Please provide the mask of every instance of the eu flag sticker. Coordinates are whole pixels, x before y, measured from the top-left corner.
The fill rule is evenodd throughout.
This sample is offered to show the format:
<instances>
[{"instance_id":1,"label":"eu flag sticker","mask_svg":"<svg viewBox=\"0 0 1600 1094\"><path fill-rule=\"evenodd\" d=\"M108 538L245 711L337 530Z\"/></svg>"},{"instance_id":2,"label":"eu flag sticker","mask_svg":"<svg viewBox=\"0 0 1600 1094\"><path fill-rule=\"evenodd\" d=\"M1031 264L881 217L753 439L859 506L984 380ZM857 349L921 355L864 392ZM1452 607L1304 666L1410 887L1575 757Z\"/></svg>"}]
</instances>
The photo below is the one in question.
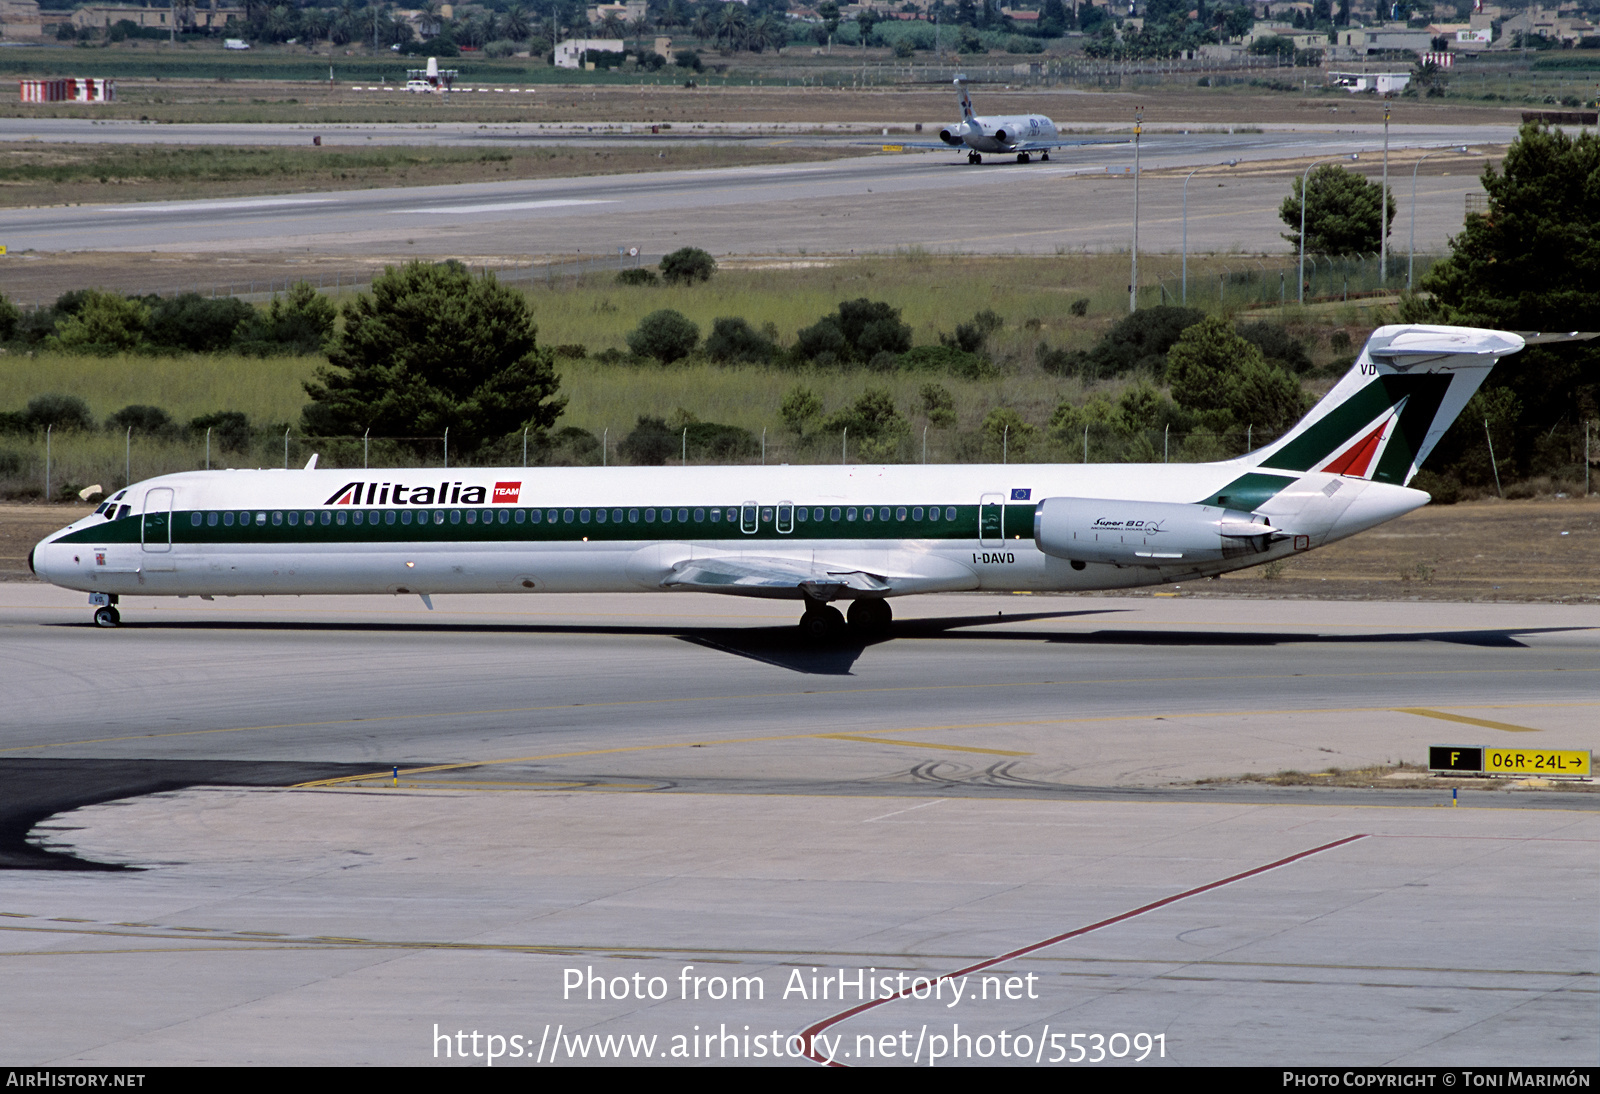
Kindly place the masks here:
<instances>
[{"instance_id":1,"label":"eu flag sticker","mask_svg":"<svg viewBox=\"0 0 1600 1094\"><path fill-rule=\"evenodd\" d=\"M1015 501L1028 501L1031 497L1031 488L1013 488L1011 491L1010 500Z\"/></svg>"}]
</instances>

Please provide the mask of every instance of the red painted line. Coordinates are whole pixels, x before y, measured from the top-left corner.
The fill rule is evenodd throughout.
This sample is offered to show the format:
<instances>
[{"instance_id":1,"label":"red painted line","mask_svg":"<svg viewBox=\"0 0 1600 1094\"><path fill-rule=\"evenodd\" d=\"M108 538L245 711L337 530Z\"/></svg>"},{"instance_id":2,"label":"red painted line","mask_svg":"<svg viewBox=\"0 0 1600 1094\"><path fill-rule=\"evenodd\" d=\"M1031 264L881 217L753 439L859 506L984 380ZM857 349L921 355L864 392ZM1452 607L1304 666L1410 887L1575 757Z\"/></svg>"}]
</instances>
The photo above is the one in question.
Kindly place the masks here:
<instances>
[{"instance_id":1,"label":"red painted line","mask_svg":"<svg viewBox=\"0 0 1600 1094\"><path fill-rule=\"evenodd\" d=\"M1068 931L955 971L929 979L933 984L983 970L1060 943L1136 917L1185 899L1279 868L1320 853L1366 838L1368 834L1356 834L1178 893L1083 927ZM817 1022L801 1032L806 1057L825 1066L843 1067L848 1065L825 1059L816 1052L815 1037L836 1024L874 1008L911 995L912 988L891 995L863 1003Z\"/></svg>"}]
</instances>

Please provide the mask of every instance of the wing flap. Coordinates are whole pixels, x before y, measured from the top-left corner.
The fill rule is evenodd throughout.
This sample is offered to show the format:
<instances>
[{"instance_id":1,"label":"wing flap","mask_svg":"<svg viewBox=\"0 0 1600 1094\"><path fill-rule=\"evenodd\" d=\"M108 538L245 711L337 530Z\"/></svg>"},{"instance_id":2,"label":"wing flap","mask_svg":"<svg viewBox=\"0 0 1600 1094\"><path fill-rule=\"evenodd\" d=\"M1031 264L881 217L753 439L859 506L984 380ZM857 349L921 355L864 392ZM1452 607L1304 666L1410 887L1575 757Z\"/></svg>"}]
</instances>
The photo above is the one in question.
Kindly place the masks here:
<instances>
[{"instance_id":1,"label":"wing flap","mask_svg":"<svg viewBox=\"0 0 1600 1094\"><path fill-rule=\"evenodd\" d=\"M887 552L866 560L814 560L782 556L730 555L687 558L672 563L658 581L660 588L763 597L794 598L802 595L826 599L852 594L895 595L915 592L956 591L978 587L977 575L968 567L937 555L909 552Z\"/></svg>"}]
</instances>

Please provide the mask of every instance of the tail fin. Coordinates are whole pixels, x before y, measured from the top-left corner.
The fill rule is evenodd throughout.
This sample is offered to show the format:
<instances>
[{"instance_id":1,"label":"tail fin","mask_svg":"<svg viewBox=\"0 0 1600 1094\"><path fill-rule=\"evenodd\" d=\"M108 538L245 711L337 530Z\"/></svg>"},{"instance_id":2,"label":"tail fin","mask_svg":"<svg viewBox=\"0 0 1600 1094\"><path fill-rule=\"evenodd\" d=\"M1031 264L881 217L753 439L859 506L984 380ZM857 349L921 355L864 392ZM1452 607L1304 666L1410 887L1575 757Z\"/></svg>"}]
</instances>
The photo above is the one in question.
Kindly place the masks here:
<instances>
[{"instance_id":1,"label":"tail fin","mask_svg":"<svg viewBox=\"0 0 1600 1094\"><path fill-rule=\"evenodd\" d=\"M974 112L967 88L967 77L963 74L958 74L954 81L957 87L963 121L971 121L974 117Z\"/></svg>"},{"instance_id":2,"label":"tail fin","mask_svg":"<svg viewBox=\"0 0 1600 1094\"><path fill-rule=\"evenodd\" d=\"M1319 471L1402 486L1406 485L1501 357L1521 351L1526 339L1515 333L1473 328L1438 326L1385 326L1374 331L1349 372L1283 438L1235 462L1266 469L1300 473Z\"/></svg>"}]
</instances>

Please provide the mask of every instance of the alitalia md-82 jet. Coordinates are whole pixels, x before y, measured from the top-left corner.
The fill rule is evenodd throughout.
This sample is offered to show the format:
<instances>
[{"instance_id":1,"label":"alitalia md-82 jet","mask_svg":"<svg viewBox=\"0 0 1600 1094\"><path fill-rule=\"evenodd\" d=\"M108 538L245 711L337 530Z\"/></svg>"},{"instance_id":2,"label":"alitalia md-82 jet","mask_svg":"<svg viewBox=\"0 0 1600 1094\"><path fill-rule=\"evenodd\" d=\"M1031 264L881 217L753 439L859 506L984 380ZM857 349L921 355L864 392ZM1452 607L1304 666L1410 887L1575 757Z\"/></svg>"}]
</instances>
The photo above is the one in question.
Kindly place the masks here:
<instances>
[{"instance_id":1,"label":"alitalia md-82 jet","mask_svg":"<svg viewBox=\"0 0 1600 1094\"><path fill-rule=\"evenodd\" d=\"M96 624L116 627L122 597L320 594L407 594L474 593L693 591L796 600L805 606L800 628L815 639L883 634L891 622L890 598L933 591L1107 591L1197 579L1264 563L1339 540L1420 507L1430 496L1406 485L1500 357L1522 350L1525 338L1509 332L1441 326L1387 326L1374 332L1348 373L1281 440L1235 459L1199 464L1060 464L689 467L226 470L168 474L132 485L33 548L29 565L45 581L89 593ZM848 621L833 604L849 603Z\"/></svg>"},{"instance_id":2,"label":"alitalia md-82 jet","mask_svg":"<svg viewBox=\"0 0 1600 1094\"><path fill-rule=\"evenodd\" d=\"M1055 148L1126 142L1120 139L1068 139L1061 137L1051 119L1039 114L977 117L967 90L967 76L955 76L962 120L939 130L940 144L918 142L908 146L930 148L949 147L968 148L968 163L981 164L983 153L1015 154L1017 162L1027 164L1035 153L1048 162L1050 151Z\"/></svg>"}]
</instances>

